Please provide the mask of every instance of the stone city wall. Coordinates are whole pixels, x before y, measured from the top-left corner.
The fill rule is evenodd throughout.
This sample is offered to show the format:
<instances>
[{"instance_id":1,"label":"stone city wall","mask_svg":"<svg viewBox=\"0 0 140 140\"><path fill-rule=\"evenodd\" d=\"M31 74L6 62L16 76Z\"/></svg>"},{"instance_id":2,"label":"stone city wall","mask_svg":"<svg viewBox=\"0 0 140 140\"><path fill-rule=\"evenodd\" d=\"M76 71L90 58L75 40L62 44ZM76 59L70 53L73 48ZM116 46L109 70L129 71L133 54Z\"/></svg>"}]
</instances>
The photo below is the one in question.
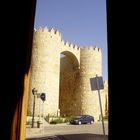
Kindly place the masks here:
<instances>
[{"instance_id":1,"label":"stone city wall","mask_svg":"<svg viewBox=\"0 0 140 140\"><path fill-rule=\"evenodd\" d=\"M100 48L89 46L91 47L79 47L71 43L65 42L62 38L61 34L58 30L51 29L49 30L46 26L44 29L40 27L38 30L34 29L33 44L31 65L30 88L29 98L28 105L28 113L32 115L33 111L33 98L32 89L35 88L37 89L38 93L46 93L47 97L45 102L43 103L41 99L36 96L35 103L35 116L43 115L44 114L45 116L49 114L53 115L57 115L60 113L61 116L76 115L87 114L95 116L95 120L98 120L100 115L99 100L97 91L91 91L90 83L89 79L97 75L102 77L102 53ZM105 115L106 93L108 90L106 89L102 91L103 109Z\"/></svg>"}]
</instances>

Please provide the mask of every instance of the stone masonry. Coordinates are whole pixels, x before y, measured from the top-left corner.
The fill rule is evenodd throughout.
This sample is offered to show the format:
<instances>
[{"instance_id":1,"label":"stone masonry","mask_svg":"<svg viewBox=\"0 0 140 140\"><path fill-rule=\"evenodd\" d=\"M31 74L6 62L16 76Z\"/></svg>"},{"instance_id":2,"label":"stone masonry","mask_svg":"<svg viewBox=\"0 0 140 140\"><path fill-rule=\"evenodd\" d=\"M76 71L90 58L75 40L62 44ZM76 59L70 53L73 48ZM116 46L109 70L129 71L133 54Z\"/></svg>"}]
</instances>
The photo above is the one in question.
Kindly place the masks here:
<instances>
[{"instance_id":1,"label":"stone masonry","mask_svg":"<svg viewBox=\"0 0 140 140\"><path fill-rule=\"evenodd\" d=\"M39 114L43 115L43 111L45 116L49 114L52 115L56 115L65 116L86 114L93 115L96 121L99 119L100 111L98 93L97 91L91 91L90 82L90 78L91 78L97 75L102 77L102 54L101 49L93 46L88 47L86 46L77 46L70 43L66 42L62 39L61 33L57 30L52 29L48 29L46 26L43 30L40 26L38 30L34 29L33 44L32 53L30 83L28 107L28 113L33 113L33 98L32 89L35 88L37 89L38 93L46 93L46 101L43 103L41 99L36 97L35 102L35 116L39 116ZM105 81L105 89L101 91L101 95L103 111L104 115L108 109L108 92L107 81Z\"/></svg>"}]
</instances>

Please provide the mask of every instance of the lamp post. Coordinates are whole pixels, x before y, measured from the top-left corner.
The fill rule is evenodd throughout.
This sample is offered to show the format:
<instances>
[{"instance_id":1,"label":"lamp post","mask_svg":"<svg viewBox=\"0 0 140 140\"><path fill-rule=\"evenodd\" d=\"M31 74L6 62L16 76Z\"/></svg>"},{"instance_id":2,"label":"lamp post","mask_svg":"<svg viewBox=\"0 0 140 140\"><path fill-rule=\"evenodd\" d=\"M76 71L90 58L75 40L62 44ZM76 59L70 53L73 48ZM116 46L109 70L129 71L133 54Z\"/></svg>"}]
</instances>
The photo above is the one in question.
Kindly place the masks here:
<instances>
[{"instance_id":1,"label":"lamp post","mask_svg":"<svg viewBox=\"0 0 140 140\"><path fill-rule=\"evenodd\" d=\"M33 110L32 123L32 128L34 128L34 121L35 109L35 95L37 94L37 90L34 88L33 87L32 92L34 96L33 105Z\"/></svg>"}]
</instances>

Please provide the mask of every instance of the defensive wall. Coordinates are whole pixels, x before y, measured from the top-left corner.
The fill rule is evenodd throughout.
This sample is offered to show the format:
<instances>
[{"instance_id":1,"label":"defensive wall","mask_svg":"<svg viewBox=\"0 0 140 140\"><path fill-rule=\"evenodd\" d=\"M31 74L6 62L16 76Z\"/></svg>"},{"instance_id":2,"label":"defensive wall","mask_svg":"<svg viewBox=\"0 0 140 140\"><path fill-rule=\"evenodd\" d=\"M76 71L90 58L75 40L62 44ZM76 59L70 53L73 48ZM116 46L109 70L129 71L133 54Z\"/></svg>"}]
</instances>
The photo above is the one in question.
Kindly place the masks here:
<instances>
[{"instance_id":1,"label":"defensive wall","mask_svg":"<svg viewBox=\"0 0 140 140\"><path fill-rule=\"evenodd\" d=\"M97 75L102 77L102 53L101 49L94 46L78 46L68 42L65 42L62 38L61 33L57 30L39 27L39 30L34 30L33 42L32 55L31 66L30 85L30 89L28 105L28 112L33 113L33 98L32 89L35 88L37 89L38 93L46 93L46 101L43 103L41 99L36 97L35 102L35 115L39 117L39 114L43 115L43 111L45 116L49 114L54 115L58 115L65 116L74 115L89 114L94 116L96 121L99 119L100 111L98 93L97 91L91 91L90 82L90 78L91 78ZM101 95L103 110L104 115L105 113L106 107L106 94L109 92L105 85L105 90L101 90Z\"/></svg>"}]
</instances>

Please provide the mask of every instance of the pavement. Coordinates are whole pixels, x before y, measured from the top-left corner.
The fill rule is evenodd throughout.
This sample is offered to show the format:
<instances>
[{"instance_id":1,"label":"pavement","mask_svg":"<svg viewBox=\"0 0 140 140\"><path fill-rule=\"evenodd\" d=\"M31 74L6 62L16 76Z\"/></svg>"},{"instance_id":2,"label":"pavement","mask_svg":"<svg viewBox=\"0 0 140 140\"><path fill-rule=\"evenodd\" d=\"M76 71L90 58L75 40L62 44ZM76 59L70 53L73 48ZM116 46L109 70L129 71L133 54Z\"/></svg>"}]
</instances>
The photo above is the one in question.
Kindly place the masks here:
<instances>
[{"instance_id":1,"label":"pavement","mask_svg":"<svg viewBox=\"0 0 140 140\"><path fill-rule=\"evenodd\" d=\"M44 127L49 126L50 129L58 126L63 127L67 126L69 125L65 123L61 124L51 125L46 122L45 122L43 126L40 128L35 128L37 127L33 128L27 127L26 130L26 140L108 140L108 136L107 134L104 138L104 135L99 134L83 133L74 134L72 133L73 134L68 134L64 133L60 135L61 134L54 134L52 130L52 133L47 133L49 134L44 133Z\"/></svg>"}]
</instances>

